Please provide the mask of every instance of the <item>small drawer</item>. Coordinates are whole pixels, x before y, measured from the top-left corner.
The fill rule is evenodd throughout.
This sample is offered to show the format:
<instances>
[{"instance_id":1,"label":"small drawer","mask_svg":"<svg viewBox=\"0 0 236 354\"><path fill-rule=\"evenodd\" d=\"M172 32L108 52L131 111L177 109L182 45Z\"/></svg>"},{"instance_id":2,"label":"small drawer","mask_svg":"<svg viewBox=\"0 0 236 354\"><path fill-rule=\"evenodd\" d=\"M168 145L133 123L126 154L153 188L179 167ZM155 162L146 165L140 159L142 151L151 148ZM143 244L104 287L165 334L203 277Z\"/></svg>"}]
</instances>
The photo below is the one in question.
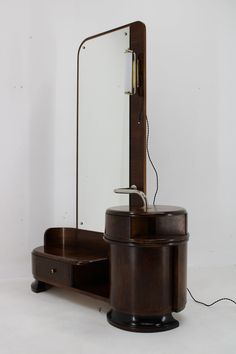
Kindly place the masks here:
<instances>
[{"instance_id":1,"label":"small drawer","mask_svg":"<svg viewBox=\"0 0 236 354\"><path fill-rule=\"evenodd\" d=\"M37 280L38 279L50 284L58 284L66 286L71 286L72 280L72 268L71 264L54 260L52 259L42 257L34 255L32 255L33 273L33 274Z\"/></svg>"}]
</instances>

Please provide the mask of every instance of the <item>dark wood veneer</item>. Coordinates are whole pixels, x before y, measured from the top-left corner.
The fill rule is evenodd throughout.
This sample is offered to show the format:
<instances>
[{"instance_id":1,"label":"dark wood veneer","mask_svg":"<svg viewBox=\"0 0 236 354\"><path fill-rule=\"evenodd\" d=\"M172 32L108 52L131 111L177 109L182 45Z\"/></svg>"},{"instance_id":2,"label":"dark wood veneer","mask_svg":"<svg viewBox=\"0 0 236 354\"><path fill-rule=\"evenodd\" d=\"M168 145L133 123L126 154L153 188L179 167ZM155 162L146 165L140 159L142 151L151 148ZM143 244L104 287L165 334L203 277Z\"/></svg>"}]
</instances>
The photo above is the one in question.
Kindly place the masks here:
<instances>
[{"instance_id":1,"label":"dark wood veneer","mask_svg":"<svg viewBox=\"0 0 236 354\"><path fill-rule=\"evenodd\" d=\"M141 199L135 195L130 195L130 206L109 208L106 212L106 222L104 240L101 232L78 229L77 211L78 207L78 143L77 145L76 168L76 228L49 228L44 235L44 246L33 249L32 256L32 269L35 280L31 285L32 291L38 293L46 290L51 286L63 287L73 289L93 297L102 299L110 302L112 308L107 317L109 322L116 327L132 331L149 332L162 331L178 327L178 322L172 316L172 312L181 311L186 305L186 291L187 247L188 236L187 227L187 213L185 209L179 207L165 206L148 206L147 210L143 209ZM145 25L139 21L88 38L84 41L130 26L130 48L136 53L139 64L139 86L135 95L130 96L130 185L136 185L139 190L146 191L146 34ZM78 109L77 111L77 142L78 138ZM77 71L79 76L79 66Z\"/></svg>"},{"instance_id":2,"label":"dark wood veneer","mask_svg":"<svg viewBox=\"0 0 236 354\"><path fill-rule=\"evenodd\" d=\"M44 240L44 245L33 250L32 255L32 271L35 278L39 283L33 283L32 290L36 292L47 290L47 285L51 285L61 287L68 287L90 295L108 301L109 297L109 247L104 241L96 232L92 232L70 228L51 228L45 231Z\"/></svg>"},{"instance_id":3,"label":"dark wood veneer","mask_svg":"<svg viewBox=\"0 0 236 354\"><path fill-rule=\"evenodd\" d=\"M110 302L112 309L108 316L109 323L126 330L143 332L168 330L178 326L178 322L172 318L171 312L180 312L185 306L186 302L186 262L188 234L187 229L187 212L182 208L167 206L149 206L146 212L143 208L125 207L109 208L106 213L106 227L104 239L110 244L111 249L110 260L111 282Z\"/></svg>"},{"instance_id":4,"label":"dark wood veneer","mask_svg":"<svg viewBox=\"0 0 236 354\"><path fill-rule=\"evenodd\" d=\"M136 53L139 64L139 86L137 89L137 94L130 96L130 186L136 185L138 190L140 190L146 193L146 26L141 22L136 22L130 25L130 48ZM137 195L130 195L130 205L137 206L142 206L142 201Z\"/></svg>"}]
</instances>

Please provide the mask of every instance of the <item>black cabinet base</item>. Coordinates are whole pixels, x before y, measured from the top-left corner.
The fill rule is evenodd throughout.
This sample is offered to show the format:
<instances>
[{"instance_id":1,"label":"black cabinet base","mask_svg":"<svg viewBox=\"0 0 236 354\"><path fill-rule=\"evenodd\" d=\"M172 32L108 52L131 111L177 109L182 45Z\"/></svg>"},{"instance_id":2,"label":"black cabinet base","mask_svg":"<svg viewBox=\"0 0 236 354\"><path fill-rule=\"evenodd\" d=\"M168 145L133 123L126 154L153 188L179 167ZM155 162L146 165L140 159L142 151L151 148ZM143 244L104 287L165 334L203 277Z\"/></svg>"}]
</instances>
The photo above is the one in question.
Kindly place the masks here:
<instances>
[{"instance_id":1,"label":"black cabinet base","mask_svg":"<svg viewBox=\"0 0 236 354\"><path fill-rule=\"evenodd\" d=\"M48 290L50 287L50 285L41 281L37 280L33 280L35 281L31 284L31 290L36 293L38 293Z\"/></svg>"},{"instance_id":2,"label":"black cabinet base","mask_svg":"<svg viewBox=\"0 0 236 354\"><path fill-rule=\"evenodd\" d=\"M138 332L154 332L165 331L173 329L179 326L179 322L173 318L172 314L169 314L161 316L140 316L125 314L114 310L110 310L107 314L107 319L110 324L118 328L129 331Z\"/></svg>"}]
</instances>

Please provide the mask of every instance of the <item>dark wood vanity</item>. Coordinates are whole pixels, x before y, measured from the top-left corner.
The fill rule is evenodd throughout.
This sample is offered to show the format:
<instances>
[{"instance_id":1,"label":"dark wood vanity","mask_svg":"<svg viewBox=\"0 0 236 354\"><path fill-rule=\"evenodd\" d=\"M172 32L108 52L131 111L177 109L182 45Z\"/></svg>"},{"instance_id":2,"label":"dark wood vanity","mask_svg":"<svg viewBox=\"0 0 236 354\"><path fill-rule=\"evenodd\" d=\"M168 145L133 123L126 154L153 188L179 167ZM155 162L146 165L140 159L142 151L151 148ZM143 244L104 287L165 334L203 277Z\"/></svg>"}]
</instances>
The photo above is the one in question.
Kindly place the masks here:
<instances>
[{"instance_id":1,"label":"dark wood vanity","mask_svg":"<svg viewBox=\"0 0 236 354\"><path fill-rule=\"evenodd\" d=\"M187 216L185 209L171 206L148 205L146 201L146 27L140 22L136 22L87 38L79 48L77 65L78 77L76 177L76 227L61 227L49 228L44 235L44 245L32 250L32 271L35 279L31 286L32 290L37 293L47 290L51 286L70 288L93 297L108 301L111 305L111 310L107 316L109 322L116 327L130 331L145 332L163 331L177 327L179 323L172 316L172 312L180 312L186 305L187 242L188 241ZM123 73L126 69L125 59L129 68L128 77L128 87L124 88ZM127 192L130 196L114 195L113 189L122 194ZM127 198L125 206L117 206L123 198ZM90 91L94 98L94 104L89 96ZM113 118L112 111L113 107L117 107ZM101 83L103 76L105 84L103 89ZM110 145L105 144L111 139Z\"/></svg>"}]
</instances>

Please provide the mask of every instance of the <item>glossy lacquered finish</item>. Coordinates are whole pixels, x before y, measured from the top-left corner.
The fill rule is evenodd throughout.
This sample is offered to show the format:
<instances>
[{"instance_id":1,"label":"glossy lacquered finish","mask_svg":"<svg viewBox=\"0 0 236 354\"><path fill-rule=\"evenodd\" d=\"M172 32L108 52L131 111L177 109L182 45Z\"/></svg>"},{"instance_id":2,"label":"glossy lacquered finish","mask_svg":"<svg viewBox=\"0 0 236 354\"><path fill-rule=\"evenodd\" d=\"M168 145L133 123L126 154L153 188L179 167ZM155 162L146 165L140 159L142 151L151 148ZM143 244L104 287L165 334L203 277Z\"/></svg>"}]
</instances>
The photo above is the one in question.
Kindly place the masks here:
<instances>
[{"instance_id":1,"label":"glossy lacquered finish","mask_svg":"<svg viewBox=\"0 0 236 354\"><path fill-rule=\"evenodd\" d=\"M179 326L179 322L173 318L172 314L157 316L139 316L130 314L122 313L114 310L110 310L107 315L107 319L110 324L118 328L135 332L158 332L173 329Z\"/></svg>"},{"instance_id":2,"label":"glossy lacquered finish","mask_svg":"<svg viewBox=\"0 0 236 354\"><path fill-rule=\"evenodd\" d=\"M94 297L102 298L104 300L108 301L109 297L109 247L99 235L95 232L85 231L72 228L50 228L45 232L44 239L44 246L34 249L32 253L32 269L34 277L36 280L32 285L32 291L39 292L47 290L50 285L61 287L69 287Z\"/></svg>"},{"instance_id":3,"label":"glossy lacquered finish","mask_svg":"<svg viewBox=\"0 0 236 354\"><path fill-rule=\"evenodd\" d=\"M105 239L111 246L110 260L111 282L110 301L112 310L108 315L109 322L116 326L127 330L144 332L151 331L162 331L177 327L178 323L172 318L171 313L180 311L185 307L186 301L187 237L187 212L182 208L167 206L150 206L147 211L141 208L120 207L108 209L106 213L106 224Z\"/></svg>"},{"instance_id":4,"label":"glossy lacquered finish","mask_svg":"<svg viewBox=\"0 0 236 354\"><path fill-rule=\"evenodd\" d=\"M187 224L187 213L183 208L168 206L149 206L147 210L142 209L142 199L135 195L130 196L130 206L111 208L106 211L106 223L104 240L102 233L95 231L78 230L78 147L77 143L76 172L76 228L51 228L46 231L44 237L44 246L34 249L32 253L32 267L35 280L31 287L33 292L41 292L47 290L50 286L67 287L110 302L111 310L107 315L108 322L119 328L131 331L142 332L150 332L163 331L175 328L180 324L173 318L172 313L180 311L185 307L186 297L187 243L188 239ZM130 26L130 49L136 53L139 69L137 93L130 96L130 186L135 184L138 190L146 192L146 32L145 25L140 22L135 22L116 29L115 30ZM78 138L79 115L77 103L77 142ZM113 186L117 187L130 187L128 186Z\"/></svg>"},{"instance_id":5,"label":"glossy lacquered finish","mask_svg":"<svg viewBox=\"0 0 236 354\"><path fill-rule=\"evenodd\" d=\"M137 189L146 192L146 28L143 22L138 21L130 24L130 49L136 53L139 69L139 83L136 94L130 96L130 182L130 186L136 185ZM135 206L142 206L142 202L140 198L135 195L130 195L130 205ZM128 187L126 186L116 186L119 187Z\"/></svg>"}]
</instances>

